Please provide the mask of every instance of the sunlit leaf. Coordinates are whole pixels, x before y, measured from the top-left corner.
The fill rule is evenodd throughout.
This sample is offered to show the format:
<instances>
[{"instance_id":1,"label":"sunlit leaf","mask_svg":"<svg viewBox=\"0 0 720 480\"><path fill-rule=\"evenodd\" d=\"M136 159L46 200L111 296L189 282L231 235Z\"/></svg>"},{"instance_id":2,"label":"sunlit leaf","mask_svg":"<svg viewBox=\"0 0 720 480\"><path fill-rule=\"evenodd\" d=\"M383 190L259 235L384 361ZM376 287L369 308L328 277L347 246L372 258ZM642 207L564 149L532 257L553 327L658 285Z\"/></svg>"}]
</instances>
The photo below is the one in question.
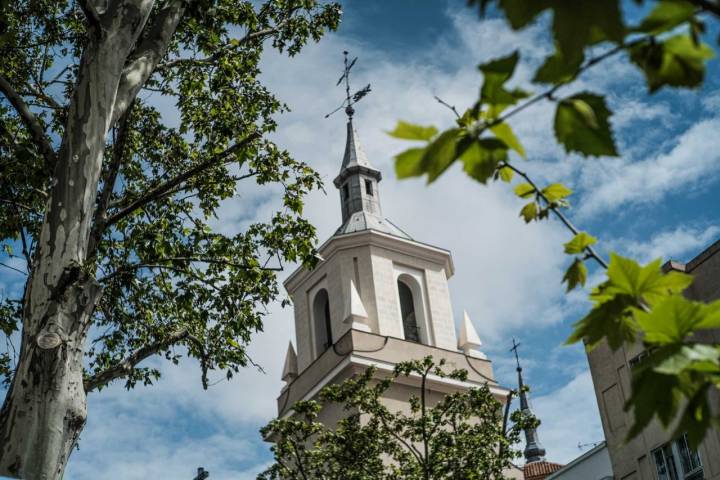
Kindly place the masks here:
<instances>
[{"instance_id":1,"label":"sunlit leaf","mask_svg":"<svg viewBox=\"0 0 720 480\"><path fill-rule=\"evenodd\" d=\"M422 126L413 124L399 120L394 130L387 132L390 136L397 138L412 140L422 140L426 141L432 139L438 132L437 128L433 126Z\"/></svg>"},{"instance_id":2,"label":"sunlit leaf","mask_svg":"<svg viewBox=\"0 0 720 480\"><path fill-rule=\"evenodd\" d=\"M680 24L689 20L693 17L695 11L695 7L692 2L680 0L660 0L655 5L653 9L648 16L644 18L639 26L635 28L636 31L656 35L672 29Z\"/></svg>"},{"instance_id":3,"label":"sunlit leaf","mask_svg":"<svg viewBox=\"0 0 720 480\"><path fill-rule=\"evenodd\" d=\"M411 148L395 156L395 168L397 176L401 179L410 177L419 176L424 173L422 166L422 159L425 152L426 148Z\"/></svg>"},{"instance_id":4,"label":"sunlit leaf","mask_svg":"<svg viewBox=\"0 0 720 480\"><path fill-rule=\"evenodd\" d=\"M482 183L486 183L491 178L500 162L507 160L507 145L503 142L494 138L483 138L472 142L468 148L464 151L460 157L464 165L464 169L467 174L476 180Z\"/></svg>"},{"instance_id":5,"label":"sunlit leaf","mask_svg":"<svg viewBox=\"0 0 720 480\"><path fill-rule=\"evenodd\" d=\"M520 216L522 216L526 223L528 223L536 218L538 214L538 207L536 202L530 202L521 209Z\"/></svg>"},{"instance_id":6,"label":"sunlit leaf","mask_svg":"<svg viewBox=\"0 0 720 480\"><path fill-rule=\"evenodd\" d=\"M666 85L676 87L699 87L703 81L705 73L705 62L714 57L714 52L709 46L703 43L696 45L691 35L682 34L670 38L662 42L646 42L631 49L630 54L631 60L642 69L645 75L650 92L653 92Z\"/></svg>"},{"instance_id":7,"label":"sunlit leaf","mask_svg":"<svg viewBox=\"0 0 720 480\"><path fill-rule=\"evenodd\" d=\"M570 254L579 254L583 252L587 247L592 245L596 243L597 239L590 235L585 232L580 232L570 241L564 244L565 249L565 253Z\"/></svg>"},{"instance_id":8,"label":"sunlit leaf","mask_svg":"<svg viewBox=\"0 0 720 480\"><path fill-rule=\"evenodd\" d=\"M567 270L563 278L563 283L567 283L567 290L568 292L574 289L579 285L584 286L586 282L588 273L587 268L583 261L577 257Z\"/></svg>"},{"instance_id":9,"label":"sunlit leaf","mask_svg":"<svg viewBox=\"0 0 720 480\"><path fill-rule=\"evenodd\" d=\"M510 148L517 152L521 157L525 158L526 155L523 147L510 126L505 121L491 127L490 129L495 136L506 144Z\"/></svg>"},{"instance_id":10,"label":"sunlit leaf","mask_svg":"<svg viewBox=\"0 0 720 480\"><path fill-rule=\"evenodd\" d=\"M548 201L552 203L565 198L572 194L572 190L559 183L554 183L542 189L541 193L546 197Z\"/></svg>"},{"instance_id":11,"label":"sunlit leaf","mask_svg":"<svg viewBox=\"0 0 720 480\"><path fill-rule=\"evenodd\" d=\"M530 196L536 192L534 187L528 183L522 183L515 186L514 191L516 195L522 198L526 198Z\"/></svg>"},{"instance_id":12,"label":"sunlit leaf","mask_svg":"<svg viewBox=\"0 0 720 480\"><path fill-rule=\"evenodd\" d=\"M618 156L609 121L611 113L607 107L603 97L585 92L565 99L558 104L554 123L555 134L558 141L563 144L567 152L577 152L587 156Z\"/></svg>"}]
</instances>

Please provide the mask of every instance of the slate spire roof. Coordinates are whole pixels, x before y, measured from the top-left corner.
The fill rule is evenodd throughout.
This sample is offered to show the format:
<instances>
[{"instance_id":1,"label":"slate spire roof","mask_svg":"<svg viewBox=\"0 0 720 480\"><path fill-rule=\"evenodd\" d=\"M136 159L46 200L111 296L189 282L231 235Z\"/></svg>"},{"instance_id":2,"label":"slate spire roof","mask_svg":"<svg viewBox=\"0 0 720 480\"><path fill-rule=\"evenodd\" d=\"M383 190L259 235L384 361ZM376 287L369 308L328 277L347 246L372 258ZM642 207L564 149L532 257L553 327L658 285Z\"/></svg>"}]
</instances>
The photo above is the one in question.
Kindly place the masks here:
<instances>
[{"instance_id":1,"label":"slate spire roof","mask_svg":"<svg viewBox=\"0 0 720 480\"><path fill-rule=\"evenodd\" d=\"M347 234L367 230L373 230L382 232L406 239L412 239L409 235L390 221L383 217L380 204L378 183L382 180L382 173L371 164L360 143L358 134L353 124L352 116L348 116L347 133L345 150L339 174L334 180L334 184L340 191L343 216L343 223L334 235Z\"/></svg>"},{"instance_id":2,"label":"slate spire roof","mask_svg":"<svg viewBox=\"0 0 720 480\"><path fill-rule=\"evenodd\" d=\"M536 428L528 428L524 430L526 442L526 446L523 453L527 463L540 462L544 462L546 451L540 442ZM521 411L528 414L532 414L528 399L528 395L525 389L522 374L522 368L520 364L517 350L519 345L513 340L513 349L516 359L517 365L519 394Z\"/></svg>"}]
</instances>

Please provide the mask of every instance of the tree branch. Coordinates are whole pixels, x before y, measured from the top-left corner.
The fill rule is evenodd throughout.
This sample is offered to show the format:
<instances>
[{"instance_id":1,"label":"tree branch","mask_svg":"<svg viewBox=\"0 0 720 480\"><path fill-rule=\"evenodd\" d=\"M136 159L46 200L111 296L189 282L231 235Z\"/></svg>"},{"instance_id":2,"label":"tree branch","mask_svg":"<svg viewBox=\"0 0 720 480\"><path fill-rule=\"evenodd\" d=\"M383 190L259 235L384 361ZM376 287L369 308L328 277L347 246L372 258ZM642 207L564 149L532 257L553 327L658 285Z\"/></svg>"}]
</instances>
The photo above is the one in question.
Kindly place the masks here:
<instances>
[{"instance_id":1,"label":"tree branch","mask_svg":"<svg viewBox=\"0 0 720 480\"><path fill-rule=\"evenodd\" d=\"M163 268L180 271L182 273L190 273L187 271L173 266L163 262L177 262L219 264L242 269L251 269L255 268L266 271L283 271L282 267L253 266L227 261L221 258L187 257L168 257L145 263L129 264L99 279L98 282L105 282L130 271L148 268Z\"/></svg>"},{"instance_id":2,"label":"tree branch","mask_svg":"<svg viewBox=\"0 0 720 480\"><path fill-rule=\"evenodd\" d=\"M29 94L47 103L47 107L58 110L62 110L65 108L57 102L54 98L47 94L38 87L37 88L29 83L26 85L29 90Z\"/></svg>"},{"instance_id":3,"label":"tree branch","mask_svg":"<svg viewBox=\"0 0 720 480\"><path fill-rule=\"evenodd\" d=\"M243 140L233 145L220 153L176 176L150 190L143 196L137 199L108 218L105 223L104 227L111 226L126 216L152 202L163 197L177 186L191 179L197 175L212 167L220 165L228 161L230 157L250 144L261 137L259 131L251 134Z\"/></svg>"},{"instance_id":4,"label":"tree branch","mask_svg":"<svg viewBox=\"0 0 720 480\"><path fill-rule=\"evenodd\" d=\"M113 147L113 153L111 162L106 175L103 181L103 188L99 197L94 219L93 230L91 234L88 249L91 255L99 243L107 218L107 212L109 203L122 162L125 155L128 132L128 127L129 119L132 114L134 101L126 111L120 120L116 138Z\"/></svg>"},{"instance_id":5,"label":"tree branch","mask_svg":"<svg viewBox=\"0 0 720 480\"><path fill-rule=\"evenodd\" d=\"M159 12L153 24L148 27L148 32L133 54L129 57L128 62L123 70L119 83L115 102L109 127L113 127L129 107L166 52L171 39L184 13L186 2L182 0L173 0Z\"/></svg>"},{"instance_id":6,"label":"tree branch","mask_svg":"<svg viewBox=\"0 0 720 480\"><path fill-rule=\"evenodd\" d=\"M574 235L578 235L580 232L574 225L542 192L542 191L526 173L520 170L511 164L506 162L501 162L498 166L498 168L508 167L525 180L530 185L535 189L535 194L544 201L546 205ZM584 248L588 258L592 258L602 267L606 269L608 268L608 264L595 250L591 245Z\"/></svg>"},{"instance_id":7,"label":"tree branch","mask_svg":"<svg viewBox=\"0 0 720 480\"><path fill-rule=\"evenodd\" d=\"M151 356L187 338L189 334L185 328L174 333L162 340L141 348L120 362L93 376L85 379L84 384L85 393L88 393L109 383L112 381L129 375L137 364Z\"/></svg>"},{"instance_id":8,"label":"tree branch","mask_svg":"<svg viewBox=\"0 0 720 480\"><path fill-rule=\"evenodd\" d=\"M50 169L54 168L55 162L55 152L48 137L38 119L33 113L23 99L4 76L0 75L0 89L12 105L31 134L36 143L39 151L45 159L46 166Z\"/></svg>"},{"instance_id":9,"label":"tree branch","mask_svg":"<svg viewBox=\"0 0 720 480\"><path fill-rule=\"evenodd\" d=\"M83 12L90 26L94 28L99 32L101 31L102 27L100 15L91 0L78 0L78 4Z\"/></svg>"},{"instance_id":10,"label":"tree branch","mask_svg":"<svg viewBox=\"0 0 720 480\"><path fill-rule=\"evenodd\" d=\"M709 12L719 17L720 17L720 4L716 2L709 0L690 0L693 4L704 10Z\"/></svg>"}]
</instances>

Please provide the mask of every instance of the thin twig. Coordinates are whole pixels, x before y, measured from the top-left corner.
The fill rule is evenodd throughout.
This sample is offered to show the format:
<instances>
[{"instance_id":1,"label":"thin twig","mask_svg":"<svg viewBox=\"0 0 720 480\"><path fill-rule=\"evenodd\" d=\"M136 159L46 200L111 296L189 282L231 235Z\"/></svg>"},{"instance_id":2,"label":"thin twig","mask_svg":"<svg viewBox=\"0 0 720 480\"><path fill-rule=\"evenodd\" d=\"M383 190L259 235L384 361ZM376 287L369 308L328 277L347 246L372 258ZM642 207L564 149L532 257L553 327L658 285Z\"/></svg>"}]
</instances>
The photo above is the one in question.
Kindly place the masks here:
<instances>
[{"instance_id":1,"label":"thin twig","mask_svg":"<svg viewBox=\"0 0 720 480\"><path fill-rule=\"evenodd\" d=\"M501 162L498 166L498 168L502 168L506 167L511 169L518 175L522 177L527 183L533 187L536 195L545 202L547 208L553 212L561 221L574 235L578 235L580 232L570 220L543 194L541 189L538 186L527 174L511 164L506 162ZM601 267L607 269L608 265L604 259L596 252L592 246L587 246L585 249L587 256L594 259Z\"/></svg>"},{"instance_id":2,"label":"thin twig","mask_svg":"<svg viewBox=\"0 0 720 480\"><path fill-rule=\"evenodd\" d=\"M24 275L27 275L27 272L25 272L19 269L12 266L6 264L2 262L0 262L0 266L2 266L15 271Z\"/></svg>"}]
</instances>

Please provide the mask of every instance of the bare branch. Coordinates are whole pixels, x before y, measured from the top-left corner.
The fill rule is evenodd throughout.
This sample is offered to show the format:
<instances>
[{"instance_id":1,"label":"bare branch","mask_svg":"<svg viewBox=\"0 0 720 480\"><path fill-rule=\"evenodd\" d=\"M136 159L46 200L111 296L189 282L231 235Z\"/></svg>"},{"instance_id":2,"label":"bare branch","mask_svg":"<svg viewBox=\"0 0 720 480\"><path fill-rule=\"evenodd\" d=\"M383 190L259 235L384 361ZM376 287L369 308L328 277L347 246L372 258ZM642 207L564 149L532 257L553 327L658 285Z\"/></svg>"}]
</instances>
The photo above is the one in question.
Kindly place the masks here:
<instances>
[{"instance_id":1,"label":"bare branch","mask_svg":"<svg viewBox=\"0 0 720 480\"><path fill-rule=\"evenodd\" d=\"M27 87L29 91L29 94L37 98L46 102L48 107L54 109L58 110L62 110L64 107L60 104L53 98L47 94L38 87L36 87L28 83Z\"/></svg>"},{"instance_id":2,"label":"bare branch","mask_svg":"<svg viewBox=\"0 0 720 480\"><path fill-rule=\"evenodd\" d=\"M162 340L151 344L141 348L136 351L123 360L105 370L100 372L84 381L84 387L86 394L109 383L114 380L125 377L130 374L138 363L187 338L189 334L185 328L169 335Z\"/></svg>"},{"instance_id":3,"label":"bare branch","mask_svg":"<svg viewBox=\"0 0 720 480\"><path fill-rule=\"evenodd\" d=\"M455 115L459 119L460 115L458 111L454 105L451 105L444 101L436 95L433 97L435 98L437 102L451 110Z\"/></svg>"},{"instance_id":4,"label":"bare branch","mask_svg":"<svg viewBox=\"0 0 720 480\"><path fill-rule=\"evenodd\" d=\"M51 144L50 140L40 122L23 99L4 76L0 75L0 89L15 109L37 144L38 149L45 159L45 163L49 169L54 168L56 156Z\"/></svg>"},{"instance_id":5,"label":"bare branch","mask_svg":"<svg viewBox=\"0 0 720 480\"><path fill-rule=\"evenodd\" d=\"M243 149L253 142L261 137L259 131L251 134L243 140L233 145L220 153L176 176L150 190L143 196L137 199L108 218L105 223L105 227L113 225L126 216L150 203L163 197L169 193L176 187L198 175L208 169L228 162L239 151Z\"/></svg>"},{"instance_id":6,"label":"bare branch","mask_svg":"<svg viewBox=\"0 0 720 480\"><path fill-rule=\"evenodd\" d=\"M21 270L17 268L7 264L0 262L0 266L7 268L24 275L27 275L27 272Z\"/></svg>"}]
</instances>

